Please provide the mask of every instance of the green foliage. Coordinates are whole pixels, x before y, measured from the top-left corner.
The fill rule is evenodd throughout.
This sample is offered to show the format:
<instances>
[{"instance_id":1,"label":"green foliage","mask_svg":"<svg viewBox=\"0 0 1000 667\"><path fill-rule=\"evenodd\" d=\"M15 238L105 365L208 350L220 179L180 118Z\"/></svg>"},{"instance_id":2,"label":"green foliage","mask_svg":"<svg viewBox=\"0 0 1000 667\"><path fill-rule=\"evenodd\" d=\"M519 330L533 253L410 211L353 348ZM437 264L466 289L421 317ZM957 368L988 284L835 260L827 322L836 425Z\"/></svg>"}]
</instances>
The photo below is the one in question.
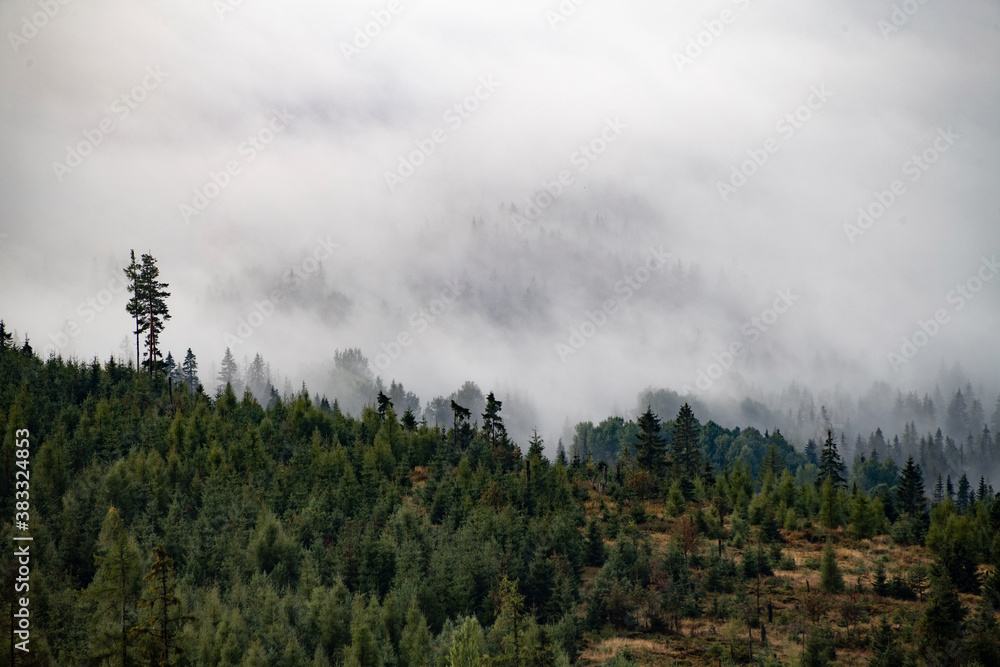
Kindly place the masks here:
<instances>
[{"instance_id":1,"label":"green foliage","mask_svg":"<svg viewBox=\"0 0 1000 667\"><path fill-rule=\"evenodd\" d=\"M935 564L931 577L931 592L918 625L921 648L942 655L959 634L966 611L959 598L958 593L945 568Z\"/></svg>"},{"instance_id":2,"label":"green foliage","mask_svg":"<svg viewBox=\"0 0 1000 667\"><path fill-rule=\"evenodd\" d=\"M816 480L819 475L778 433L699 424L679 400L669 408L679 416L659 428L659 470L645 470L631 446L657 429L617 417L576 428L571 463L547 461L541 436L529 439L525 456L503 427L501 404L470 383L454 396L456 408L431 425L420 420L416 398L371 376L360 350L337 351L335 373L345 393L321 401L304 390L285 398L270 393L259 358L249 367L245 392L230 385L212 398L199 389L194 353L169 392L165 377L107 363L38 359L9 341L0 346L0 510L13 517L13 435L16 427L32 428L33 596L39 664L420 665L475 664L564 665L578 660L596 632L677 633L684 618L742 619L758 629L746 591L760 585L801 600L799 592L769 574L795 564L782 554L781 526L815 536L817 520L862 540L891 528L894 538L926 542L958 589L972 592L976 568L1000 555L1000 504L975 497L963 515L944 499L929 514L892 514L894 498L882 476L868 471L856 494ZM873 590L881 595L916 599L927 583L928 573L877 564ZM990 665L994 628L979 611L963 625L962 654ZM919 641L956 610L932 579L925 623L917 637L898 636L896 642ZM646 513L643 494L665 499L667 518ZM583 586L584 566L600 568L589 586ZM984 600L998 587L991 576L984 584ZM666 530L674 534L670 543L649 535ZM893 657L891 636L878 649ZM824 556L821 578L833 580ZM490 423L477 425L472 407ZM813 638L812 655L826 655Z\"/></svg>"},{"instance_id":3,"label":"green foliage","mask_svg":"<svg viewBox=\"0 0 1000 667\"><path fill-rule=\"evenodd\" d=\"M486 643L483 630L478 621L475 617L468 617L460 622L453 635L452 642L447 664L450 667L479 667L486 665L489 657L486 651Z\"/></svg>"},{"instance_id":4,"label":"green foliage","mask_svg":"<svg viewBox=\"0 0 1000 667\"><path fill-rule=\"evenodd\" d=\"M826 593L839 593L843 591L845 587L844 581L838 565L836 561L835 551L830 541L828 540L824 549L820 569L820 586L822 591Z\"/></svg>"},{"instance_id":5,"label":"green foliage","mask_svg":"<svg viewBox=\"0 0 1000 667\"><path fill-rule=\"evenodd\" d=\"M809 631L799 664L803 667L825 667L834 663L836 656L833 634L829 628L824 626L818 626Z\"/></svg>"}]
</instances>

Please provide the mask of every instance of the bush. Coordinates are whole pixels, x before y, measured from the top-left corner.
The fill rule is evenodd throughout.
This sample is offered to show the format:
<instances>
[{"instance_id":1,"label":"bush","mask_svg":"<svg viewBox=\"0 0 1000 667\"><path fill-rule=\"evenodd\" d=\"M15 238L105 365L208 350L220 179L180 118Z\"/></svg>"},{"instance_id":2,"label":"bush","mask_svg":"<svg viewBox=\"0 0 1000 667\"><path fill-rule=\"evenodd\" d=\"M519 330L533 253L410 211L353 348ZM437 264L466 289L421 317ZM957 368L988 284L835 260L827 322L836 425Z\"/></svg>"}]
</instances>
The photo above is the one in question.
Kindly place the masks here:
<instances>
[{"instance_id":1,"label":"bush","mask_svg":"<svg viewBox=\"0 0 1000 667\"><path fill-rule=\"evenodd\" d=\"M834 662L836 655L833 636L828 627L816 627L810 631L806 641L806 645L800 661L801 667L826 667Z\"/></svg>"},{"instance_id":2,"label":"bush","mask_svg":"<svg viewBox=\"0 0 1000 667\"><path fill-rule=\"evenodd\" d=\"M797 567L794 559L790 556L783 554L777 565L778 570L794 571Z\"/></svg>"}]
</instances>

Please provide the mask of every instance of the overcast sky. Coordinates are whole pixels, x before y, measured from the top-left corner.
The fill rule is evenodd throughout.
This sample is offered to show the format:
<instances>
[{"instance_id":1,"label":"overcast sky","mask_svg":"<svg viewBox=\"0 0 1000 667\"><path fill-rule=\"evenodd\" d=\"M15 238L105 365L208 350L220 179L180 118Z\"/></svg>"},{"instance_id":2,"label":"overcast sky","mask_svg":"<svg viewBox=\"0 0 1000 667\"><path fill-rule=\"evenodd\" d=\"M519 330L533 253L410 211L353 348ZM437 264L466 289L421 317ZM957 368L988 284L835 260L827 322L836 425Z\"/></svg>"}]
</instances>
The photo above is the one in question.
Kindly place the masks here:
<instances>
[{"instance_id":1,"label":"overcast sky","mask_svg":"<svg viewBox=\"0 0 1000 667\"><path fill-rule=\"evenodd\" d=\"M548 412L546 426L630 407L646 385L720 393L788 384L862 389L875 380L922 391L942 367L959 362L974 381L995 388L1000 371L1000 269L989 262L1000 253L999 109L1000 7L996 2L660 2L629 0L467 2L171 1L7 1L0 5L0 316L39 349L82 358L120 354L131 326L115 279L131 248L154 255L172 292L164 347L179 356L190 346L201 360L203 380L229 343L239 359L259 352L292 381L321 391L334 350L359 346L386 381L395 377L426 400L472 379L481 386L529 396ZM503 322L506 310L482 296L488 284L517 298L534 277L548 301L522 322ZM697 387L697 378L737 343L739 352L727 375ZM277 289L288 299L257 326L238 328ZM456 297L423 329L413 317L443 296ZM668 267L643 273L652 248L670 257ZM294 268L313 282L299 287L281 278ZM395 359L387 356L400 333L411 337ZM627 299L618 280L639 284Z\"/></svg>"}]
</instances>

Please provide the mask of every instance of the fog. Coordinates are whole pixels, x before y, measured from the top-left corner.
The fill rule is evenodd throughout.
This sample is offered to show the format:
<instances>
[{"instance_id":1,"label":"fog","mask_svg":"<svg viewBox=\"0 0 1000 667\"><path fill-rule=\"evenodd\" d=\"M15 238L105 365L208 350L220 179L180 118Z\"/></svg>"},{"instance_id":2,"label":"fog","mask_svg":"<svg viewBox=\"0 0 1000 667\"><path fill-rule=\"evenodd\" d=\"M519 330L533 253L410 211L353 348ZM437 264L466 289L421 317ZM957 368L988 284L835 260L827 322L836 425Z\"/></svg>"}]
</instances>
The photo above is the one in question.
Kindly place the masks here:
<instances>
[{"instance_id":1,"label":"fog","mask_svg":"<svg viewBox=\"0 0 1000 667\"><path fill-rule=\"evenodd\" d=\"M0 5L5 44L0 51L0 316L44 356L135 359L121 276L131 250L154 255L171 293L162 347L180 358L191 347L207 392L215 393L214 369L228 346L241 366L258 352L271 364L274 384L335 398L334 352L358 347L387 386L394 379L426 403L471 381L508 402L520 442L536 426L551 448L568 423L634 413L646 388L668 388L695 402L704 417L764 427L806 400L831 408L835 424L860 432L900 427L890 412L897 390L945 397L969 382L990 416L1000 387L1000 265L998 105L1000 8L995 2L819 2L790 7L745 0L716 3L631 1L463 3L428 0L334 4L319 2L75 2L11 0ZM739 407L747 396L774 414Z\"/></svg>"}]
</instances>

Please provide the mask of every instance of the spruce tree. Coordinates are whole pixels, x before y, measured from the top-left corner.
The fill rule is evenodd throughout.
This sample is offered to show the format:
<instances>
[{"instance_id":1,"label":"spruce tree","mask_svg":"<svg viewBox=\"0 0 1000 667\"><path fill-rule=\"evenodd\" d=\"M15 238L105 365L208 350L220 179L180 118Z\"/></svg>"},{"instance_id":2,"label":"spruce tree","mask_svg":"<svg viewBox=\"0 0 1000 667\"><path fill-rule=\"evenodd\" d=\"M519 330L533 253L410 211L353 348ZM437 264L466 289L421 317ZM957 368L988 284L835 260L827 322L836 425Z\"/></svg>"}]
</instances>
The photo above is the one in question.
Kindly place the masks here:
<instances>
[{"instance_id":1,"label":"spruce tree","mask_svg":"<svg viewBox=\"0 0 1000 667\"><path fill-rule=\"evenodd\" d=\"M966 474L964 472L959 479L957 496L956 501L956 508L960 514L965 514L971 504L969 495L970 489L970 485Z\"/></svg>"},{"instance_id":2,"label":"spruce tree","mask_svg":"<svg viewBox=\"0 0 1000 667\"><path fill-rule=\"evenodd\" d=\"M199 383L197 374L198 364L195 356L189 347L181 367L181 376L183 381L192 392L196 391Z\"/></svg>"},{"instance_id":3,"label":"spruce tree","mask_svg":"<svg viewBox=\"0 0 1000 667\"><path fill-rule=\"evenodd\" d=\"M919 466L914 463L911 455L901 473L896 495L900 511L915 517L924 514L926 507L926 500L924 492L922 473Z\"/></svg>"},{"instance_id":4,"label":"spruce tree","mask_svg":"<svg viewBox=\"0 0 1000 667\"><path fill-rule=\"evenodd\" d=\"M685 402L681 407L674 421L672 449L676 471L682 481L682 490L686 498L690 499L693 489L693 481L702 472L702 463L698 440L700 427L689 404Z\"/></svg>"},{"instance_id":5,"label":"spruce tree","mask_svg":"<svg viewBox=\"0 0 1000 667\"><path fill-rule=\"evenodd\" d=\"M0 350L6 350L14 347L13 339L13 335L7 332L3 320L0 318Z\"/></svg>"},{"instance_id":6,"label":"spruce tree","mask_svg":"<svg viewBox=\"0 0 1000 667\"><path fill-rule=\"evenodd\" d=\"M822 591L826 593L841 593L844 589L844 583L843 578L836 561L835 552L830 541L827 540L822 557L820 574L821 578L820 586Z\"/></svg>"},{"instance_id":7,"label":"spruce tree","mask_svg":"<svg viewBox=\"0 0 1000 667\"><path fill-rule=\"evenodd\" d=\"M819 462L817 454L817 446L815 441L810 437L805 447L804 454L807 463L811 463L818 466Z\"/></svg>"},{"instance_id":8,"label":"spruce tree","mask_svg":"<svg viewBox=\"0 0 1000 667\"><path fill-rule=\"evenodd\" d=\"M844 476L846 468L839 455L837 446L832 436L832 431L828 431L828 436L823 447L820 461L818 482L821 482L829 478L835 489L846 487L846 480Z\"/></svg>"},{"instance_id":9,"label":"spruce tree","mask_svg":"<svg viewBox=\"0 0 1000 667\"><path fill-rule=\"evenodd\" d=\"M486 396L486 405L484 413L482 414L483 422L483 431L492 447L496 448L498 441L502 443L506 433L502 418L500 414L502 406L502 401L496 400L493 391Z\"/></svg>"},{"instance_id":10,"label":"spruce tree","mask_svg":"<svg viewBox=\"0 0 1000 667\"><path fill-rule=\"evenodd\" d=\"M937 653L944 651L952 641L959 637L966 611L945 568L938 563L932 568L931 583L931 592L922 617L917 624L919 645L926 651Z\"/></svg>"},{"instance_id":11,"label":"spruce tree","mask_svg":"<svg viewBox=\"0 0 1000 667\"><path fill-rule=\"evenodd\" d=\"M135 540L125 527L119 511L112 507L108 512L102 524L99 540L100 555L95 557L97 572L85 595L96 604L92 619L97 625L91 635L92 658L108 663L126 666L132 662L133 644L130 632L135 625L137 604L140 593L140 552Z\"/></svg>"},{"instance_id":12,"label":"spruce tree","mask_svg":"<svg viewBox=\"0 0 1000 667\"><path fill-rule=\"evenodd\" d=\"M229 347L227 347L217 377L219 383L218 390L220 393L225 390L227 384L232 386L234 393L238 393L240 388L237 386L239 382L239 370L236 362Z\"/></svg>"},{"instance_id":13,"label":"spruce tree","mask_svg":"<svg viewBox=\"0 0 1000 667\"><path fill-rule=\"evenodd\" d=\"M163 546L157 545L153 550L154 561L149 572L144 578L150 585L138 606L148 610L145 624L136 628L136 634L144 636L151 641L145 647L152 665L169 665L174 663L175 655L181 651L178 645L179 626L194 617L180 613L180 598L176 595L174 561L167 553Z\"/></svg>"},{"instance_id":14,"label":"spruce tree","mask_svg":"<svg viewBox=\"0 0 1000 667\"><path fill-rule=\"evenodd\" d=\"M664 462L665 443L661 434L661 424L659 418L652 412L651 407L647 407L647 411L640 416L637 421L639 431L636 437L636 443L637 461L642 468L656 474L662 470Z\"/></svg>"}]
</instances>

